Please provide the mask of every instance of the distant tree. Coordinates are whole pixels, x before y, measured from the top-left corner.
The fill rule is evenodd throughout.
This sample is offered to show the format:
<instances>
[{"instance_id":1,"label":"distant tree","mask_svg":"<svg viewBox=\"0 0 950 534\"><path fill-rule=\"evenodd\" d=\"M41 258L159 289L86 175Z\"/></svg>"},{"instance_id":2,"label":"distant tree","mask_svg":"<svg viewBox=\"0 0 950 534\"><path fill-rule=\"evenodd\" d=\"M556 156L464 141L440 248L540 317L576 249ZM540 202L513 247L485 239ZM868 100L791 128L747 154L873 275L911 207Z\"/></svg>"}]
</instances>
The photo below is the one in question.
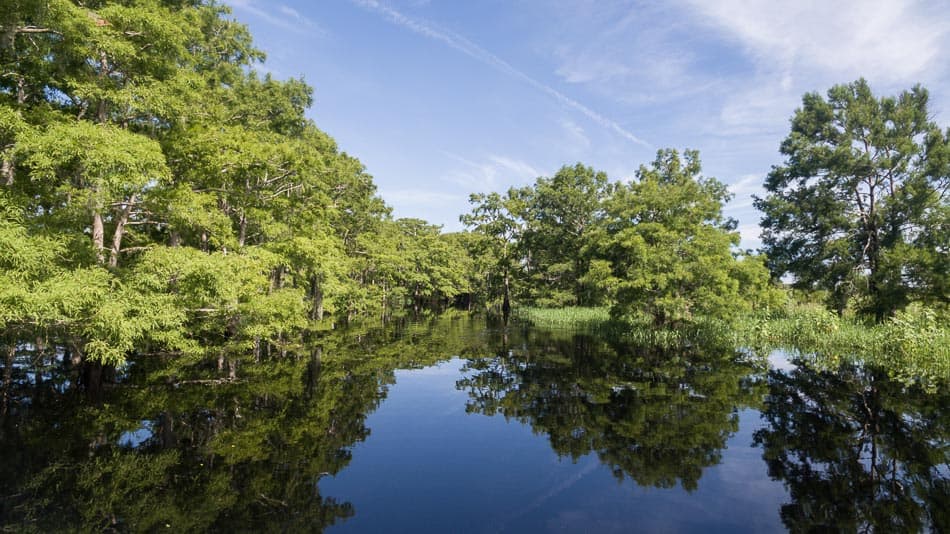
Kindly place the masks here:
<instances>
[{"instance_id":1,"label":"distant tree","mask_svg":"<svg viewBox=\"0 0 950 534\"><path fill-rule=\"evenodd\" d=\"M765 213L762 221L764 248L775 278L791 274L797 287L826 289L830 293L833 307L842 314L852 297L860 297L859 307L881 320L914 299L948 302L950 294L947 271L950 264L950 219L947 194L950 183L950 131L944 135L928 117L928 92L919 85L894 97L876 98L864 79L830 88L827 99L816 93L807 93L792 118L791 131L780 147L786 158L784 164L773 168L765 183L767 195L756 200L756 206Z\"/></svg>"},{"instance_id":2,"label":"distant tree","mask_svg":"<svg viewBox=\"0 0 950 534\"><path fill-rule=\"evenodd\" d=\"M591 260L591 234L602 215L604 201L611 186L606 174L578 163L573 166L563 166L552 178L540 177L526 196L525 217L526 225L521 244L525 258L525 267L532 286L531 297L534 302L541 305L596 305L598 293L591 284L585 283Z\"/></svg>"},{"instance_id":3,"label":"distant tree","mask_svg":"<svg viewBox=\"0 0 950 534\"><path fill-rule=\"evenodd\" d=\"M741 258L732 252L739 240L734 221L723 216L722 207L730 195L725 185L713 178L702 176L698 151L686 151L683 157L674 149L659 150L654 163L639 168L636 181L619 187L606 203L606 213L598 238L601 260L609 262L610 274L600 273L600 282L613 293L612 316L625 319L645 320L659 327L675 326L703 315L727 318L751 306L769 291L766 270L753 258ZM597 264L598 272L608 264Z\"/></svg>"},{"instance_id":4,"label":"distant tree","mask_svg":"<svg viewBox=\"0 0 950 534\"><path fill-rule=\"evenodd\" d=\"M520 268L520 257L517 246L524 231L523 211L525 191L511 188L504 197L497 193L470 195L470 202L473 206L472 211L460 217L461 222L474 233L478 234L482 238L471 242L475 247L473 251L477 263L485 264L486 287L489 303L500 297L503 315L507 318L511 308L511 300L513 277Z\"/></svg>"},{"instance_id":5,"label":"distant tree","mask_svg":"<svg viewBox=\"0 0 950 534\"><path fill-rule=\"evenodd\" d=\"M367 244L369 259L373 266L371 276L375 286L381 288L381 300L394 300L397 308L408 303L416 313L427 307L439 308L459 294L468 291L468 253L458 244L441 233L441 228L419 219L402 218L394 221L386 221L381 231Z\"/></svg>"}]
</instances>

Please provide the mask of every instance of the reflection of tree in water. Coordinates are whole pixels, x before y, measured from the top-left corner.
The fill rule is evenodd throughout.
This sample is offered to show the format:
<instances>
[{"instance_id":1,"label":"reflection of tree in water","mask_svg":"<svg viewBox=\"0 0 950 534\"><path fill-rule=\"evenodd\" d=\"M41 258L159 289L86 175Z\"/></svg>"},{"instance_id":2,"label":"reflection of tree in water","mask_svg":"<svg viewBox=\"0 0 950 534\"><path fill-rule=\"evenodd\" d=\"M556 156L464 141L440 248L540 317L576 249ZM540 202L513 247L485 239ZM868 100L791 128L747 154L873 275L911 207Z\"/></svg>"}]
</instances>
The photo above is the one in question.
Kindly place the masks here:
<instances>
[{"instance_id":1,"label":"reflection of tree in water","mask_svg":"<svg viewBox=\"0 0 950 534\"><path fill-rule=\"evenodd\" d=\"M340 472L351 460L351 446L369 436L364 419L383 399L397 364L423 365L451 355L464 339L456 322L437 321L426 325L412 325L400 333L345 334L328 337L301 354L240 366L240 382L189 384L166 376L168 383L155 383L167 367L152 359L134 364L118 384L107 385L92 398L72 381L68 363L51 359L37 367L34 348L22 345L14 365L4 367L6 408L0 419L0 530L31 531L83 530L252 531L318 531L356 513L353 505L320 494L319 479Z\"/></svg>"},{"instance_id":2,"label":"reflection of tree in water","mask_svg":"<svg viewBox=\"0 0 950 534\"><path fill-rule=\"evenodd\" d=\"M792 372L773 371L768 374L769 393L762 416L770 425L755 434L755 443L762 446L771 477L785 481L793 502L781 506L781 517L791 531L889 532L946 531L950 528L950 393L945 386L934 395L907 388L888 379L884 372L851 367L835 372L818 372L801 365Z\"/></svg>"},{"instance_id":3,"label":"reflection of tree in water","mask_svg":"<svg viewBox=\"0 0 950 534\"><path fill-rule=\"evenodd\" d=\"M304 361L266 365L268 373L286 376L267 393L246 382L215 385L123 385L103 391L103 406L93 405L70 389L57 396L48 391L31 391L28 383L15 390L19 401L3 419L0 449L5 459L0 485L3 523L18 530L55 531L68 527L85 531L174 529L178 531L269 529L318 530L353 513L352 505L321 496L317 483L323 473L336 473L349 462L348 447L366 435L363 415L377 403L379 386L374 376L356 376L332 388L318 387L311 399L301 394L301 374L307 365ZM327 374L338 373L333 364L323 366Z\"/></svg>"},{"instance_id":4,"label":"reflection of tree in water","mask_svg":"<svg viewBox=\"0 0 950 534\"><path fill-rule=\"evenodd\" d=\"M554 339L544 334L495 349L493 357L474 359L468 364L469 376L458 383L458 387L470 391L469 411L491 415L500 414L531 425L535 432L547 434L554 451L575 460L593 451L621 479L629 477L641 485L672 487L679 482L686 490L695 490L704 468L718 464L727 439L738 429L738 408L753 405L762 394L761 384L750 377L751 367L737 362L734 353L692 351L688 353L614 346L585 335L574 335L566 339Z\"/></svg>"}]
</instances>

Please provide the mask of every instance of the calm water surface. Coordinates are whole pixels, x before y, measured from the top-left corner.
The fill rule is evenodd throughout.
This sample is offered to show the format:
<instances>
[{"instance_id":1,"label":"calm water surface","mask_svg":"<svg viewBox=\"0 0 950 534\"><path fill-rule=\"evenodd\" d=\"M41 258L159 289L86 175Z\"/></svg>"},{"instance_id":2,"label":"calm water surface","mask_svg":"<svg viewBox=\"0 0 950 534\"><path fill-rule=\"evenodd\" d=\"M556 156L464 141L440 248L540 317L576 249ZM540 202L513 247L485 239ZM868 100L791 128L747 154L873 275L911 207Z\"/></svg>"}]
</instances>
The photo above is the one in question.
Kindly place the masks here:
<instances>
[{"instance_id":1,"label":"calm water surface","mask_svg":"<svg viewBox=\"0 0 950 534\"><path fill-rule=\"evenodd\" d=\"M215 369L150 358L137 361L94 392L79 386L82 374L54 351L23 344L5 370L0 436L0 525L10 531L164 531L497 532L771 532L815 530L942 531L950 527L950 430L946 387L932 395L902 387L874 370L851 368L820 374L777 353L770 361L723 348L675 352L633 347L578 333L485 325L485 320L449 317L374 331L352 331L324 337L289 356L240 364L237 382L218 381Z\"/></svg>"}]
</instances>

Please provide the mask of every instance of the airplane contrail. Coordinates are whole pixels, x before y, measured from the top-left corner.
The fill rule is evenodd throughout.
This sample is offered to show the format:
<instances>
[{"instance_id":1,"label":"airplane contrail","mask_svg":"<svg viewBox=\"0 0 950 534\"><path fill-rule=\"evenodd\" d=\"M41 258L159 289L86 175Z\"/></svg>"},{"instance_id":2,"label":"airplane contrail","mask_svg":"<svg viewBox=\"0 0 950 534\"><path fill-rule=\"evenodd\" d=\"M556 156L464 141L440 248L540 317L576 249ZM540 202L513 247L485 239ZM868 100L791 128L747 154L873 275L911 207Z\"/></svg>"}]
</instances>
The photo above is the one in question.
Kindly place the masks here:
<instances>
[{"instance_id":1,"label":"airplane contrail","mask_svg":"<svg viewBox=\"0 0 950 534\"><path fill-rule=\"evenodd\" d=\"M428 38L438 41L502 72L519 79L538 90L548 95L564 105L580 112L598 124L635 143L652 149L650 144L637 136L616 122L600 114L574 99L520 71L507 62L466 38L447 30L439 29L413 19L390 7L375 0L351 0L358 5L383 15L396 24Z\"/></svg>"}]
</instances>

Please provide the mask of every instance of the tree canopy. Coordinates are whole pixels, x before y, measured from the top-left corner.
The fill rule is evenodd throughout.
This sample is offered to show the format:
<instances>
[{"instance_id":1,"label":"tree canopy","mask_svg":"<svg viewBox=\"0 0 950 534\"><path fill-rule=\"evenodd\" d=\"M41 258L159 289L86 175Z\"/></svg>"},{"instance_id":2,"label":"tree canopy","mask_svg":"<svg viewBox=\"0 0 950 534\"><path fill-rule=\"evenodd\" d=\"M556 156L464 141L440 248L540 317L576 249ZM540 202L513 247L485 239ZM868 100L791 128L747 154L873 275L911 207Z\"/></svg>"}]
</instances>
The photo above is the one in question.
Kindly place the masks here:
<instances>
[{"instance_id":1,"label":"tree canopy","mask_svg":"<svg viewBox=\"0 0 950 534\"><path fill-rule=\"evenodd\" d=\"M896 96L876 97L864 79L831 88L826 98L816 93L806 94L791 120L791 131L781 146L784 164L774 167L764 184L768 195L755 201L762 213L763 239L771 270L776 278L791 274L797 287L828 290L832 306L841 313L851 303L881 320L915 299L946 304L950 298L948 271L950 264L950 201L947 196L950 185L950 130L943 132L929 119L927 90L917 86Z\"/></svg>"},{"instance_id":2,"label":"tree canopy","mask_svg":"<svg viewBox=\"0 0 950 534\"><path fill-rule=\"evenodd\" d=\"M689 150L682 156L675 150L660 150L651 166L642 166L632 182L611 182L605 174L580 164L562 167L553 178L539 177L533 186L509 190L506 194L472 195L473 210L461 219L479 239L472 250L475 258L487 255L495 261L485 261L486 280L503 280L491 287L508 288L522 303L540 306L586 305L610 307L614 318L644 322L657 326L674 326L710 315L728 319L740 311L772 305L777 301L761 258L739 251L735 222L724 218L722 208L731 196L722 182L702 176L698 152ZM502 292L487 292L489 305Z\"/></svg>"},{"instance_id":3,"label":"tree canopy","mask_svg":"<svg viewBox=\"0 0 950 534\"><path fill-rule=\"evenodd\" d=\"M80 358L119 364L131 351L168 350L190 353L221 350L232 356L284 345L314 320L342 322L356 315L406 305L442 307L468 289L465 258L458 242L423 221L394 221L360 161L344 153L308 116L312 90L302 79L277 80L254 70L265 55L254 47L246 27L232 20L227 7L214 2L22 0L0 6L0 236L4 269L0 286L0 322L8 336L40 334L64 341Z\"/></svg>"}]
</instances>

